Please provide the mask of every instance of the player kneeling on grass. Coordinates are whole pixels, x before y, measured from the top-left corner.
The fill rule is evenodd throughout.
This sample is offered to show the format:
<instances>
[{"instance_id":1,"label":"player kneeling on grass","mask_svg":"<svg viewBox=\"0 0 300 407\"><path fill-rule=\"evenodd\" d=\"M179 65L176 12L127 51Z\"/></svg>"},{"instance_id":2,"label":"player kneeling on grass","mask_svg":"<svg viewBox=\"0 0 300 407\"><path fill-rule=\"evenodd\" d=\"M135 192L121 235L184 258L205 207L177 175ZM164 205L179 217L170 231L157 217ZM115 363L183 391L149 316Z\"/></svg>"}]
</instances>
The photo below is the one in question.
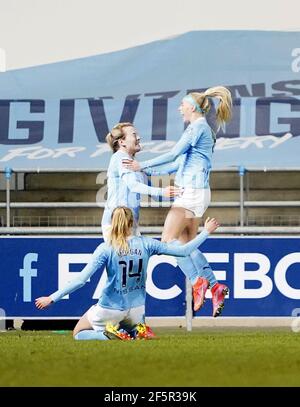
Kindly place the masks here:
<instances>
[{"instance_id":1,"label":"player kneeling on grass","mask_svg":"<svg viewBox=\"0 0 300 407\"><path fill-rule=\"evenodd\" d=\"M118 207L113 211L110 235L108 242L100 244L93 254L91 260L81 272L77 278L70 282L66 286L47 297L38 297L35 301L37 309L43 309L84 285L96 270L105 266L108 274L108 279L97 304L92 306L80 319L74 329L73 335L76 340L87 340L96 339L100 340L115 339L127 340L136 339L148 339L154 336L153 332L144 324L146 289L146 274L149 256L163 254L183 257L188 255L207 239L209 234L216 230L219 225L215 219L206 219L204 230L195 238L186 244L179 246L171 243L164 243L151 238L132 235L133 219L133 212L128 207Z\"/></svg>"}]
</instances>

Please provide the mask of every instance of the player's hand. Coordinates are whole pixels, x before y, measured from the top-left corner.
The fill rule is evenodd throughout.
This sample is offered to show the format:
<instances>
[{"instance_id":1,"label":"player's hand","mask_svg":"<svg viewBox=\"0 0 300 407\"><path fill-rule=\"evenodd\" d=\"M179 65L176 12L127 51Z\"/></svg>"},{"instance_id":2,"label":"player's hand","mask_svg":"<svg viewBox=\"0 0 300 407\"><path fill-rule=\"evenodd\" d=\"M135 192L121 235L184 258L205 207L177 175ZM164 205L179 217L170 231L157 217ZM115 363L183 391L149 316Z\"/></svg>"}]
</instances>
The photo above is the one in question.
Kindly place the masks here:
<instances>
[{"instance_id":1,"label":"player's hand","mask_svg":"<svg viewBox=\"0 0 300 407\"><path fill-rule=\"evenodd\" d=\"M220 226L218 222L215 218L210 218L208 217L205 222L204 228L210 233L212 233Z\"/></svg>"},{"instance_id":2,"label":"player's hand","mask_svg":"<svg viewBox=\"0 0 300 407\"><path fill-rule=\"evenodd\" d=\"M35 300L35 304L38 309L43 309L49 306L52 302L52 301L51 297L47 296L49 297L40 297Z\"/></svg>"},{"instance_id":3,"label":"player's hand","mask_svg":"<svg viewBox=\"0 0 300 407\"><path fill-rule=\"evenodd\" d=\"M138 161L134 160L127 159L123 159L122 162L123 166L127 169L129 169L133 171L141 171L141 167Z\"/></svg>"},{"instance_id":4,"label":"player's hand","mask_svg":"<svg viewBox=\"0 0 300 407\"><path fill-rule=\"evenodd\" d=\"M163 196L166 197L175 197L181 195L184 189L172 186L167 186L169 187L164 188L163 192Z\"/></svg>"}]
</instances>

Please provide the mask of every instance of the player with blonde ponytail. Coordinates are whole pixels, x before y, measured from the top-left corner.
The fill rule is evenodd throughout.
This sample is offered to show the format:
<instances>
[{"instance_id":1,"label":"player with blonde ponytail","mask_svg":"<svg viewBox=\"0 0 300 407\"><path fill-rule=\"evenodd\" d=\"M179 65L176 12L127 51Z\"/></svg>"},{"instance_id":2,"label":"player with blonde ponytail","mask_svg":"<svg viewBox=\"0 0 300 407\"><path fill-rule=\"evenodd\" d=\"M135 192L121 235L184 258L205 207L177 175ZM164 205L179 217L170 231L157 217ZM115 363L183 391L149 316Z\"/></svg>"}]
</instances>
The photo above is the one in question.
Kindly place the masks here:
<instances>
[{"instance_id":1,"label":"player with blonde ponytail","mask_svg":"<svg viewBox=\"0 0 300 407\"><path fill-rule=\"evenodd\" d=\"M207 89L205 92L191 92L183 98L178 110L182 116L184 122L189 124L179 140L171 151L155 158L141 163L135 161L126 161L122 164L128 169L138 171L142 170L151 175L159 175L176 172L175 185L185 190L180 196L176 197L165 221L162 240L168 242L175 239L181 244L191 240L195 237L199 226L200 220L210 203L211 196L209 180L212 156L216 139L215 133L209 125L205 117L211 107L211 97L219 100L216 112L217 130L224 126L231 118L232 110L232 98L229 90L221 85ZM198 311L204 303L206 290L210 287L212 292L213 312L214 317L219 316L223 308L225 295L229 292L228 287L223 284L218 283L205 257L199 250L195 250L188 258L177 258L178 264L184 273L191 281L193 288L194 311Z\"/></svg>"},{"instance_id":2,"label":"player with blonde ponytail","mask_svg":"<svg viewBox=\"0 0 300 407\"><path fill-rule=\"evenodd\" d=\"M46 297L38 297L35 301L37 309L43 309L83 286L99 268L106 267L108 279L97 304L93 305L80 319L74 329L73 335L76 340L96 340L119 339L123 340L142 339L150 339L154 334L145 324L146 276L148 262L151 255L162 254L181 256L186 256L198 247L219 225L215 219L206 219L205 228L197 237L187 244L179 246L160 242L154 239L134 235L133 224L134 217L131 209L122 206L114 209L111 222L111 230L107 243L100 244L93 254L91 259L76 279L72 280L63 288Z\"/></svg>"}]
</instances>

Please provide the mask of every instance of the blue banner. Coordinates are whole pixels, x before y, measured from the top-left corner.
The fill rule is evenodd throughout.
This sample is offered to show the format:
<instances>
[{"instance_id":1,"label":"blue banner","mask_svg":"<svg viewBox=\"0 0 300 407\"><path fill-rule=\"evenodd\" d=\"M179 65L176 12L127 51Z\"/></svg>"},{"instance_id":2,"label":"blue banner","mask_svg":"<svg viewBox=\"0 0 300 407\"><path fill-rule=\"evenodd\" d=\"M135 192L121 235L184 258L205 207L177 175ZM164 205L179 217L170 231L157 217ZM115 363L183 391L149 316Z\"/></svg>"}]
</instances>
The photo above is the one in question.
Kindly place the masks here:
<instances>
[{"instance_id":1,"label":"blue banner","mask_svg":"<svg viewBox=\"0 0 300 407\"><path fill-rule=\"evenodd\" d=\"M0 168L9 167L16 169L106 169L111 155L109 148L105 143L105 137L110 128L119 121L133 122L142 137L143 151L136 157L141 160L148 159L170 150L183 132L184 127L177 109L183 96L190 91L201 91L211 86L224 85L231 90L234 102L232 121L218 134L213 163L214 168L238 166L267 168L299 168L300 132L300 32L232 31L198 31L113 53L2 73L0 77ZM215 127L213 120L215 102L208 120Z\"/></svg>"},{"instance_id":2,"label":"blue banner","mask_svg":"<svg viewBox=\"0 0 300 407\"><path fill-rule=\"evenodd\" d=\"M32 238L4 237L0 239L2 256L0 296L0 308L7 317L34 317L41 318L62 317L80 317L99 297L106 278L102 269L96 272L85 286L45 310L37 310L34 305L34 299L38 297L48 295L65 285L67 281L77 276L88 261L95 248L103 240L95 238ZM244 237L238 238L227 238L211 237L201 247L220 282L224 282L230 287L230 294L223 312L223 316L291 316L294 309L299 308L300 292L300 263L299 238L271 238L267 237L255 238ZM169 256L153 256L148 265L146 316L185 316L185 279L174 258ZM200 316L212 316L212 306L209 293L208 298L203 308L195 315Z\"/></svg>"}]
</instances>

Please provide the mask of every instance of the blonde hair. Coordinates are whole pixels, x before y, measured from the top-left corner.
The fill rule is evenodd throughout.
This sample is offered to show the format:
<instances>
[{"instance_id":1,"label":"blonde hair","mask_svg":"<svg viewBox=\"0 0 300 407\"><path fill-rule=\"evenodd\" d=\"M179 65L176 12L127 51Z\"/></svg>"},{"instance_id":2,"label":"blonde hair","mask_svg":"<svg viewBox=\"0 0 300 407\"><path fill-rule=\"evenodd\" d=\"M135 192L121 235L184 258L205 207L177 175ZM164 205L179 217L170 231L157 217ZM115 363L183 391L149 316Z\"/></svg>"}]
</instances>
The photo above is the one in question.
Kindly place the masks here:
<instances>
[{"instance_id":1,"label":"blonde hair","mask_svg":"<svg viewBox=\"0 0 300 407\"><path fill-rule=\"evenodd\" d=\"M109 241L110 245L120 253L127 253L129 249L127 238L131 233L131 229L133 225L133 215L132 210L128 208L123 206L118 206L120 207L115 208L112 214L112 221L110 234Z\"/></svg>"},{"instance_id":2,"label":"blonde hair","mask_svg":"<svg viewBox=\"0 0 300 407\"><path fill-rule=\"evenodd\" d=\"M119 150L119 146L120 147L118 142L120 139L124 139L126 135L125 136L124 128L129 127L133 127L133 124L129 122L123 122L115 125L112 129L106 136L106 141L109 145L113 151L113 153L114 153Z\"/></svg>"},{"instance_id":3,"label":"blonde hair","mask_svg":"<svg viewBox=\"0 0 300 407\"><path fill-rule=\"evenodd\" d=\"M231 119L232 115L232 99L230 91L226 88L222 86L215 86L217 87L208 88L204 93L194 92L190 93L190 94L194 100L199 106L205 115L209 111L211 107L211 103L208 98L213 97L218 98L220 101L217 108L216 113L217 122L218 126L218 130L227 122Z\"/></svg>"}]
</instances>

